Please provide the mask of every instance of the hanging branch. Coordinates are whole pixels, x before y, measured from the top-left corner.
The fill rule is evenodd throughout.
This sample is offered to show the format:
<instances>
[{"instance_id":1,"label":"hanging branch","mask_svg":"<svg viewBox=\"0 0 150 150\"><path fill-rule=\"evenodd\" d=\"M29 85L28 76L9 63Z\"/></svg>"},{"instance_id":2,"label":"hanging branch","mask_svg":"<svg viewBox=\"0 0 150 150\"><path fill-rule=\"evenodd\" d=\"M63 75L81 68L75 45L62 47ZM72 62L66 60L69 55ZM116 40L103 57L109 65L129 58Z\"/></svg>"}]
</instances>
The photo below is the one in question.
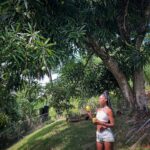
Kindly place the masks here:
<instances>
[{"instance_id":1,"label":"hanging branch","mask_svg":"<svg viewBox=\"0 0 150 150\"><path fill-rule=\"evenodd\" d=\"M119 6L120 8L120 12L118 12L117 22L120 34L121 37L123 41L126 41L124 42L129 44L130 42L130 33L127 25L128 23L127 17L128 13L129 0L128 1L124 0L125 1L121 1Z\"/></svg>"}]
</instances>

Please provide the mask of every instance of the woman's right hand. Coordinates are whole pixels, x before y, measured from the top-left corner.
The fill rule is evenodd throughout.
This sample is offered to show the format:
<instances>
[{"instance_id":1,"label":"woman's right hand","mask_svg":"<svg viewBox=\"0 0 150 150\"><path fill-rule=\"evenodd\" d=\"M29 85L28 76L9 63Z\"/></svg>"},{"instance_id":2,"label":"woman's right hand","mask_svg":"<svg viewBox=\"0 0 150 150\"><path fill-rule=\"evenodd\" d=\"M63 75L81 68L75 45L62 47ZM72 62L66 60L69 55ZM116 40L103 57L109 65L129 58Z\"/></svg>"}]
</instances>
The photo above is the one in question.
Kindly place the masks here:
<instances>
[{"instance_id":1,"label":"woman's right hand","mask_svg":"<svg viewBox=\"0 0 150 150\"><path fill-rule=\"evenodd\" d=\"M105 127L105 122L100 121L96 119L96 122L94 122L102 128L105 129L108 127L106 125Z\"/></svg>"},{"instance_id":2,"label":"woman's right hand","mask_svg":"<svg viewBox=\"0 0 150 150\"><path fill-rule=\"evenodd\" d=\"M90 119L92 119L92 112L91 111L87 111L87 113Z\"/></svg>"},{"instance_id":3,"label":"woman's right hand","mask_svg":"<svg viewBox=\"0 0 150 150\"><path fill-rule=\"evenodd\" d=\"M96 118L92 118L92 122L95 124L97 120Z\"/></svg>"}]
</instances>

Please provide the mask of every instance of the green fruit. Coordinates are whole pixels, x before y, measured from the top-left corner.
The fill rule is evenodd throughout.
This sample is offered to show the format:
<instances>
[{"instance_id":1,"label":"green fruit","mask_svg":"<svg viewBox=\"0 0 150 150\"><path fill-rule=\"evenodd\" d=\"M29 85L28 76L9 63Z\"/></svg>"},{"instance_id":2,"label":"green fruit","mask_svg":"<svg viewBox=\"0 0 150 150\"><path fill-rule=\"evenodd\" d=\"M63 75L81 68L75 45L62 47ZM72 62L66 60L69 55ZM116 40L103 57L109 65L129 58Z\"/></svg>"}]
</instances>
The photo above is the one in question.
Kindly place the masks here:
<instances>
[{"instance_id":1,"label":"green fruit","mask_svg":"<svg viewBox=\"0 0 150 150\"><path fill-rule=\"evenodd\" d=\"M43 65L42 70L45 71L46 69L45 65L44 67Z\"/></svg>"},{"instance_id":2,"label":"green fruit","mask_svg":"<svg viewBox=\"0 0 150 150\"><path fill-rule=\"evenodd\" d=\"M91 107L87 105L86 107L86 111L91 111Z\"/></svg>"},{"instance_id":3,"label":"green fruit","mask_svg":"<svg viewBox=\"0 0 150 150\"><path fill-rule=\"evenodd\" d=\"M61 1L62 6L64 3L64 1Z\"/></svg>"}]
</instances>

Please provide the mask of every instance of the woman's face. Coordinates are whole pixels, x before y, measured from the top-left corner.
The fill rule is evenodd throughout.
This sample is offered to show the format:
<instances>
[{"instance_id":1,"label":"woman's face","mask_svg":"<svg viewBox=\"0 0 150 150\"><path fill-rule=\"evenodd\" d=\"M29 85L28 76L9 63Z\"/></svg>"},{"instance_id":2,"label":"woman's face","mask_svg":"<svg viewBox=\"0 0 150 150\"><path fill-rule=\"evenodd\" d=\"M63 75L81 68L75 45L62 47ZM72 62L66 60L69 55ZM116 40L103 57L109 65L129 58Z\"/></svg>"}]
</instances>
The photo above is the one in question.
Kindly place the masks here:
<instances>
[{"instance_id":1,"label":"woman's face","mask_svg":"<svg viewBox=\"0 0 150 150\"><path fill-rule=\"evenodd\" d=\"M99 102L100 106L105 106L106 104L106 100L105 96L101 95L99 98Z\"/></svg>"}]
</instances>

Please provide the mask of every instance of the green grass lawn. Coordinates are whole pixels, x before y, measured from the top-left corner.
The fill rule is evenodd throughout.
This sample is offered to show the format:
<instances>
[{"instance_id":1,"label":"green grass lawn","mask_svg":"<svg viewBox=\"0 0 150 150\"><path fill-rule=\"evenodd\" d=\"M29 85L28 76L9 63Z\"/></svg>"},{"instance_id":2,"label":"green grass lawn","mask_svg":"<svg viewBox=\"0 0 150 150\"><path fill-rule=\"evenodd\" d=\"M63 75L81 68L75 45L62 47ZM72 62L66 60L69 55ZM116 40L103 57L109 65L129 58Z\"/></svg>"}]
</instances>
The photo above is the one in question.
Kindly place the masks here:
<instances>
[{"instance_id":1,"label":"green grass lawn","mask_svg":"<svg viewBox=\"0 0 150 150\"><path fill-rule=\"evenodd\" d=\"M17 143L8 149L9 150L94 150L96 149L95 144L95 132L96 130L94 125L89 121L84 121L73 123L68 123L64 120L60 120L55 122L45 126L45 127L40 129L25 137ZM127 133L128 127L123 125L124 120L121 119L122 122L120 122L120 119L116 119L117 123L115 131L115 134L118 130L118 135L116 139L115 146L114 150L128 150L128 146L124 144L124 140L125 138L123 133ZM140 150L140 148L136 149Z\"/></svg>"},{"instance_id":2,"label":"green grass lawn","mask_svg":"<svg viewBox=\"0 0 150 150\"><path fill-rule=\"evenodd\" d=\"M88 122L90 121L85 121L74 123L67 123L66 121L62 120L60 121L58 121L46 126L43 128L27 136L11 147L10 146L9 150L32 150L30 149L39 150L82 150L86 148L87 147L92 147L92 149L95 149L95 128L92 123Z\"/></svg>"}]
</instances>

